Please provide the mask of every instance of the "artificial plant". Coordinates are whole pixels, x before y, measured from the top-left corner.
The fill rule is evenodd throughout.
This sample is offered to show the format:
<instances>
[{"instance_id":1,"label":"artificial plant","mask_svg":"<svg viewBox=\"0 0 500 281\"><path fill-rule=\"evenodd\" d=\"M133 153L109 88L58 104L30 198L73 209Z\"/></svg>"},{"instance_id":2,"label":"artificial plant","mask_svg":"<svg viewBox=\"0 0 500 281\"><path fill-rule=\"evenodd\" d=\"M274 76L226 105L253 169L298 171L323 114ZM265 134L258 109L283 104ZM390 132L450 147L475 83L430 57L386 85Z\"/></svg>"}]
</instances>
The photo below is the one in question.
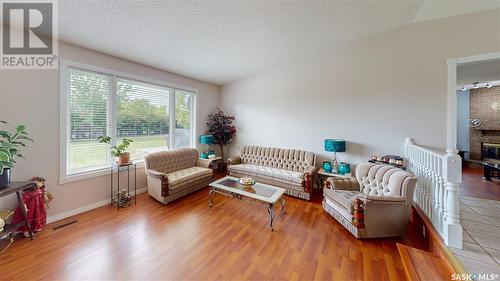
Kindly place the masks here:
<instances>
[{"instance_id":1,"label":"artificial plant","mask_svg":"<svg viewBox=\"0 0 500 281\"><path fill-rule=\"evenodd\" d=\"M208 115L207 129L207 133L213 135L216 144L220 145L221 155L224 160L224 146L230 144L233 138L236 133L236 129L233 123L235 117L230 115L226 115L220 108L217 108L217 112Z\"/></svg>"},{"instance_id":2,"label":"artificial plant","mask_svg":"<svg viewBox=\"0 0 500 281\"><path fill-rule=\"evenodd\" d=\"M21 148L26 146L26 141L33 141L28 135L25 125L20 124L16 128L15 132L11 132L4 130L0 130L0 175L2 175L4 170L8 168L13 168L16 162L15 158L24 156L20 152ZM9 124L6 122L0 120L0 124Z\"/></svg>"},{"instance_id":3,"label":"artificial plant","mask_svg":"<svg viewBox=\"0 0 500 281\"><path fill-rule=\"evenodd\" d=\"M134 140L124 138L120 144L119 145L115 145L111 147L111 155L115 157L120 157L124 152L125 154L126 150L133 141ZM104 135L99 137L98 138L99 143L101 143L110 144L112 139L108 136Z\"/></svg>"}]
</instances>

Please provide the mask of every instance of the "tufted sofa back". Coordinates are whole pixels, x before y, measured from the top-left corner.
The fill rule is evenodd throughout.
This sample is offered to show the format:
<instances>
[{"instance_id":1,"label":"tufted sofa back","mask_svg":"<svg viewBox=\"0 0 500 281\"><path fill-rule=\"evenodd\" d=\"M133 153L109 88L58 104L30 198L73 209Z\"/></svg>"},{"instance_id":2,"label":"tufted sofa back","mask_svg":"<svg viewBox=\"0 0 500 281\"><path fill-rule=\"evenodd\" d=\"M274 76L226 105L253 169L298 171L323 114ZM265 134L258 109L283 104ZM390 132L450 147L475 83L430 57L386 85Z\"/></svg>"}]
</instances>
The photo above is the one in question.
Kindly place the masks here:
<instances>
[{"instance_id":1,"label":"tufted sofa back","mask_svg":"<svg viewBox=\"0 0 500 281\"><path fill-rule=\"evenodd\" d=\"M196 164L198 157L198 151L193 148L182 148L169 151L163 151L151 153L145 156L145 168L154 170L160 172L165 173L169 173L188 168L196 166Z\"/></svg>"},{"instance_id":2,"label":"tufted sofa back","mask_svg":"<svg viewBox=\"0 0 500 281\"><path fill-rule=\"evenodd\" d=\"M240 149L240 157L243 164L250 164L292 171L299 172L303 172L308 168L315 165L315 153L293 149L288 149L253 146L242 146Z\"/></svg>"},{"instance_id":3,"label":"tufted sofa back","mask_svg":"<svg viewBox=\"0 0 500 281\"><path fill-rule=\"evenodd\" d=\"M406 198L409 204L413 199L413 192L416 184L417 178L410 173L402 169L387 165L370 163L360 163L356 169L356 177L360 185L360 191L369 196L379 197L388 196L402 196Z\"/></svg>"}]
</instances>

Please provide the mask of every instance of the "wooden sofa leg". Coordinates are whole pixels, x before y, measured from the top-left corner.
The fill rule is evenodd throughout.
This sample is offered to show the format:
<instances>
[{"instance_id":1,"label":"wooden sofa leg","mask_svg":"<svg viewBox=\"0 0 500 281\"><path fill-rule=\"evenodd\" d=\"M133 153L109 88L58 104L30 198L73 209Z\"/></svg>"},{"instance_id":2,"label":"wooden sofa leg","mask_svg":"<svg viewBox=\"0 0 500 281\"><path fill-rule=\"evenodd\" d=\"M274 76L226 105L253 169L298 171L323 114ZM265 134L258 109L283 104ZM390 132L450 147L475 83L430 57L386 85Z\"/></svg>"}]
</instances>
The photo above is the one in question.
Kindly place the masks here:
<instances>
[{"instance_id":1,"label":"wooden sofa leg","mask_svg":"<svg viewBox=\"0 0 500 281\"><path fill-rule=\"evenodd\" d=\"M361 228L365 228L364 219L364 214L363 203L361 199L357 198L355 201L354 208L353 216L353 220L352 222L355 227L359 229Z\"/></svg>"}]
</instances>

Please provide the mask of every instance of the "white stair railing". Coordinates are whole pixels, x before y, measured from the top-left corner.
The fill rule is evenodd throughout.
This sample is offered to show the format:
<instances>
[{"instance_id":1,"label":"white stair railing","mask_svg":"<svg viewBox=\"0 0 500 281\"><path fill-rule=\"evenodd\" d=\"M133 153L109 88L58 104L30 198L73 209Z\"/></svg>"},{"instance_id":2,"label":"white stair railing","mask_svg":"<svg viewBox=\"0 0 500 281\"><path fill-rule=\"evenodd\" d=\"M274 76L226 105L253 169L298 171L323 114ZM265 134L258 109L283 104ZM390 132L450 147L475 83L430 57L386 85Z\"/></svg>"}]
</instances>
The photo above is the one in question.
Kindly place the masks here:
<instances>
[{"instance_id":1,"label":"white stair railing","mask_svg":"<svg viewBox=\"0 0 500 281\"><path fill-rule=\"evenodd\" d=\"M408 161L408 170L415 174L418 178L417 184L414 195L414 200L432 223L443 239L446 245L461 249L462 247L462 229L459 217L459 203L457 193L462 177L461 159L456 149L447 149L445 154L441 154L428 149L414 143L413 139L407 138L405 142L405 155Z\"/></svg>"}]
</instances>

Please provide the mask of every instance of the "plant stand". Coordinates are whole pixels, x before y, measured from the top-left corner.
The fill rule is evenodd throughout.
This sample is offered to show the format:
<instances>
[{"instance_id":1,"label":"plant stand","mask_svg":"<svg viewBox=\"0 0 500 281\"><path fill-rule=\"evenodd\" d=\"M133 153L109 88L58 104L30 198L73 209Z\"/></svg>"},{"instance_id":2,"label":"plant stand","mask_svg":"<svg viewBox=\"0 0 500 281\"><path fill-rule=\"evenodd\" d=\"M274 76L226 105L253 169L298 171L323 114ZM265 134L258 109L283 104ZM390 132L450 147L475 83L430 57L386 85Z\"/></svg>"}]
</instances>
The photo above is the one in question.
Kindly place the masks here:
<instances>
[{"instance_id":1,"label":"plant stand","mask_svg":"<svg viewBox=\"0 0 500 281\"><path fill-rule=\"evenodd\" d=\"M137 186L137 180L136 163L131 162L126 164L113 163L110 168L111 176L110 195L111 201L111 205L117 206L117 209L123 208L131 206L133 201L134 206L136 204ZM124 171L127 177L126 182L127 183L126 187L120 187L120 176ZM133 170L133 196L131 193L130 179L131 177L131 170ZM116 174L116 189L114 186L114 178Z\"/></svg>"}]
</instances>

